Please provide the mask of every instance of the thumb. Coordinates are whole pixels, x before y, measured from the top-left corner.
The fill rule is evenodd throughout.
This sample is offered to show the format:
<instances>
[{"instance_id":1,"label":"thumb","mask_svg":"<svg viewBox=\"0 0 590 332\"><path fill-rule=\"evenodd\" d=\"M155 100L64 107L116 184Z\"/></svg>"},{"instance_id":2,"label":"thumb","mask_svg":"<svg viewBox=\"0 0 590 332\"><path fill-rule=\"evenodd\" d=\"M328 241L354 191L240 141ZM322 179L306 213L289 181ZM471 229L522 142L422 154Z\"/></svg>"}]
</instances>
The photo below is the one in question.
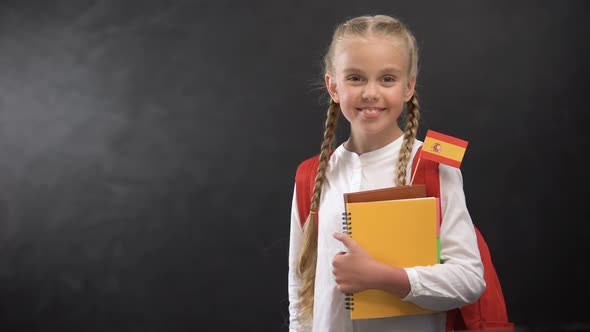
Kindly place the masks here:
<instances>
[{"instance_id":1,"label":"thumb","mask_svg":"<svg viewBox=\"0 0 590 332\"><path fill-rule=\"evenodd\" d=\"M355 241L348 235L343 233L338 232L334 232L336 233L333 233L333 237L345 245L348 250L353 250L357 245Z\"/></svg>"}]
</instances>

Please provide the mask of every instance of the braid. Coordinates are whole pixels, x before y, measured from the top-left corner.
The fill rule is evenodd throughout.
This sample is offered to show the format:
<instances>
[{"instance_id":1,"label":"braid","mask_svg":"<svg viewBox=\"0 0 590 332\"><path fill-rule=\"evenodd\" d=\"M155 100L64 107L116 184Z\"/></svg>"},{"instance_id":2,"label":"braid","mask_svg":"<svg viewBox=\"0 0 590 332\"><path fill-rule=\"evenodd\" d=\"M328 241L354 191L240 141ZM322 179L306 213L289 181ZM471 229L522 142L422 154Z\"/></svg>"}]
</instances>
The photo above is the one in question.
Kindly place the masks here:
<instances>
[{"instance_id":1,"label":"braid","mask_svg":"<svg viewBox=\"0 0 590 332\"><path fill-rule=\"evenodd\" d=\"M411 99L407 104L407 115L406 126L404 134L404 140L400 152L396 173L396 183L398 186L402 186L406 184L407 167L410 159L413 146L416 137L420 116L417 92L415 91Z\"/></svg>"},{"instance_id":2,"label":"braid","mask_svg":"<svg viewBox=\"0 0 590 332\"><path fill-rule=\"evenodd\" d=\"M340 110L339 105L332 100L327 115L325 126L324 139L321 148L320 158L316 177L313 189L313 195L311 200L310 213L305 223L303 246L299 258L297 272L301 280L301 287L299 291L300 300L298 318L304 320L311 320L313 314L314 292L315 279L317 259L317 240L318 234L317 213L321 196L322 187L325 180L325 175L335 135L335 130Z\"/></svg>"}]
</instances>

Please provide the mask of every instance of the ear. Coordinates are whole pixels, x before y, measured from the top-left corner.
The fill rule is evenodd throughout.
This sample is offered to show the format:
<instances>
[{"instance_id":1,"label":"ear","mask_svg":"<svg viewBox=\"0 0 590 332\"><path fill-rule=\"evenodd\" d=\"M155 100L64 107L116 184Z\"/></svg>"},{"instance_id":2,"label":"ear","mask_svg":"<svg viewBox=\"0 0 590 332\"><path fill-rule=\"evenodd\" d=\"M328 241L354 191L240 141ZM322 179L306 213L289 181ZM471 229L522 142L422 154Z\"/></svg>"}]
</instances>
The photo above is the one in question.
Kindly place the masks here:
<instances>
[{"instance_id":1,"label":"ear","mask_svg":"<svg viewBox=\"0 0 590 332\"><path fill-rule=\"evenodd\" d=\"M325 81L328 92L335 103L339 103L339 97L337 89L336 83L333 77L332 78L329 74L325 74Z\"/></svg>"},{"instance_id":2,"label":"ear","mask_svg":"<svg viewBox=\"0 0 590 332\"><path fill-rule=\"evenodd\" d=\"M404 101L407 102L411 99L414 94L415 90L416 78L416 76L413 76L408 79L407 84L405 88L404 97Z\"/></svg>"}]
</instances>

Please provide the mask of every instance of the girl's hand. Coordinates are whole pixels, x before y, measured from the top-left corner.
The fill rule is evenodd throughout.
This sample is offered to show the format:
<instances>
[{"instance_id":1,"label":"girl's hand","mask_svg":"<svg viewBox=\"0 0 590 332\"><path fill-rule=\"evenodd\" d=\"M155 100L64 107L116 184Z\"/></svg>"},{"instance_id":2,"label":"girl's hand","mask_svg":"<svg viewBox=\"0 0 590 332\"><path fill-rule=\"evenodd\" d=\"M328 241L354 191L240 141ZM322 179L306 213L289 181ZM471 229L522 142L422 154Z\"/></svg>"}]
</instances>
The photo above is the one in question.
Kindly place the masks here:
<instances>
[{"instance_id":1,"label":"girl's hand","mask_svg":"<svg viewBox=\"0 0 590 332\"><path fill-rule=\"evenodd\" d=\"M332 263L333 267L333 274L339 291L346 294L359 292L373 287L374 282L372 278L374 275L374 271L379 263L364 249L351 238L347 235L342 233L334 233L333 236L345 245L348 250L348 253L342 252L335 256Z\"/></svg>"}]
</instances>

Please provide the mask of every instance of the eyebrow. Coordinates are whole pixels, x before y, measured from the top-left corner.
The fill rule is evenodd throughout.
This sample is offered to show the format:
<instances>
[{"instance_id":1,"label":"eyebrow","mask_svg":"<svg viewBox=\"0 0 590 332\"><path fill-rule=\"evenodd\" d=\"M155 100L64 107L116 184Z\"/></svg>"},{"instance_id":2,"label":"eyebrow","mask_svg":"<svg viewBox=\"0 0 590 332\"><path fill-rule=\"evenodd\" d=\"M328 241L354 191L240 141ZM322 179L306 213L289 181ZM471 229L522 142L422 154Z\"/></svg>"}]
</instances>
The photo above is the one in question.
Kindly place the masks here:
<instances>
[{"instance_id":1,"label":"eyebrow","mask_svg":"<svg viewBox=\"0 0 590 332\"><path fill-rule=\"evenodd\" d=\"M392 73L398 75L400 75L402 71L398 69L392 67L388 67L380 71L380 74ZM363 73L363 70L356 68L352 67L350 68L346 68L344 71L344 73Z\"/></svg>"}]
</instances>

